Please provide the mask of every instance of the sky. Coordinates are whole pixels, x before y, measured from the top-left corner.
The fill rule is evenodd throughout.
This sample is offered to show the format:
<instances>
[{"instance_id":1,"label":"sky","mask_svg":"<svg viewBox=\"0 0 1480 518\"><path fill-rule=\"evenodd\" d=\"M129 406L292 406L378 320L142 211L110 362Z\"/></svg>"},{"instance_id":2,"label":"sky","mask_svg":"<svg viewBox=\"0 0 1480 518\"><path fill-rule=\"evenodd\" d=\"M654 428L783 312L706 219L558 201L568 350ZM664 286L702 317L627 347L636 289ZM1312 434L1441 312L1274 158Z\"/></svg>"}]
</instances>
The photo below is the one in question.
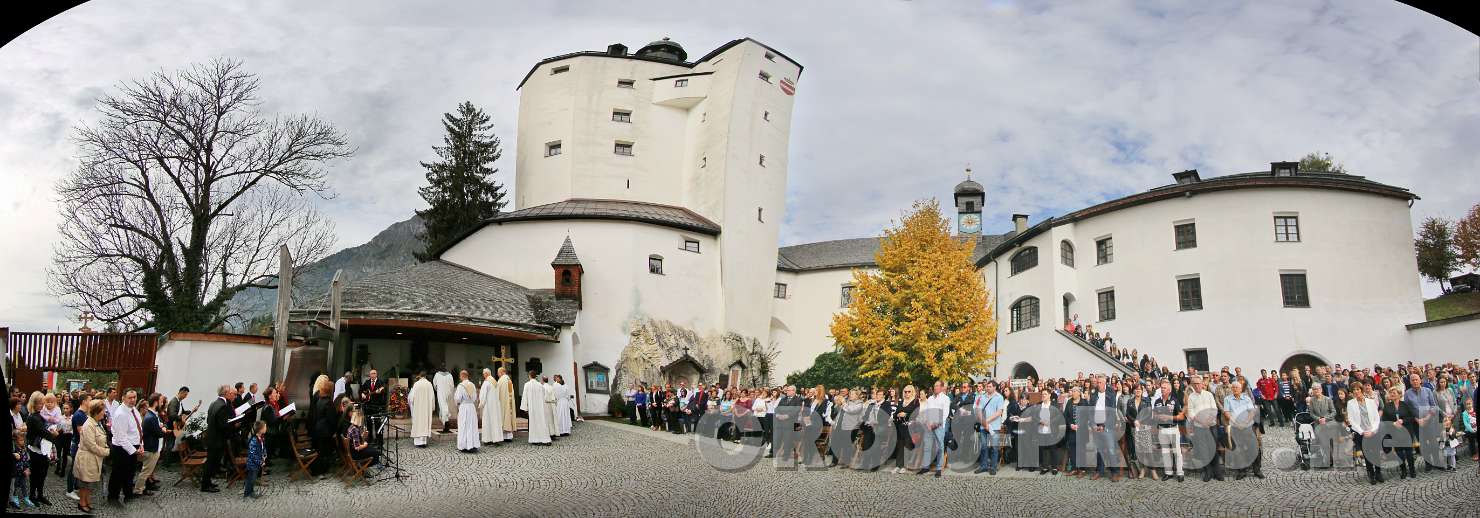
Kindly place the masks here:
<instances>
[{"instance_id":1,"label":"sky","mask_svg":"<svg viewBox=\"0 0 1480 518\"><path fill-rule=\"evenodd\" d=\"M877 235L917 199L936 197L946 205L967 164L987 190L984 231L1006 232L1013 212L1038 220L1171 182L1170 173L1195 168L1205 177L1267 169L1270 162L1296 159L1311 151L1330 152L1353 173L1411 189L1422 197L1412 208L1414 223L1430 216L1459 217L1480 199L1480 44L1474 34L1407 5L1387 0L1219 2L812 1L442 2L329 1L177 2L94 0L50 19L0 49L0 270L7 279L0 294L0 327L39 331L76 328L75 316L46 290L45 277L60 220L54 186L76 164L73 128L97 120L96 100L121 82L220 58L236 58L261 79L265 113L315 115L345 131L357 153L329 166L331 197L313 203L335 222L339 247L355 246L425 205L415 193L441 134L440 115L467 99L490 113L505 150L497 177L512 189L519 79L540 59L620 42L633 48L669 36L696 57L736 37L753 37L802 63L791 131L790 166L782 244Z\"/></svg>"}]
</instances>

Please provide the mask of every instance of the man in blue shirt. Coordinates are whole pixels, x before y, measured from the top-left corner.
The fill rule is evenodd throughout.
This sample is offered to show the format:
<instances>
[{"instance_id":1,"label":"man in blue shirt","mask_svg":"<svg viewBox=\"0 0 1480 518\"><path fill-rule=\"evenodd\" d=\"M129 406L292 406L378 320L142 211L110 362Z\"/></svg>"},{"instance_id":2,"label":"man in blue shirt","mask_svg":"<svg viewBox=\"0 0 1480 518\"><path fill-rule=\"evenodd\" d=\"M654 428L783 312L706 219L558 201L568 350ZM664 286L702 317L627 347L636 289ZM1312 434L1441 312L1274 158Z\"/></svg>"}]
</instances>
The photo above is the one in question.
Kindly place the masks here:
<instances>
[{"instance_id":1,"label":"man in blue shirt","mask_svg":"<svg viewBox=\"0 0 1480 518\"><path fill-rule=\"evenodd\" d=\"M647 408L647 389L644 382L639 382L638 387L632 397L635 407L635 413L642 427L649 427Z\"/></svg>"},{"instance_id":2,"label":"man in blue shirt","mask_svg":"<svg viewBox=\"0 0 1480 518\"><path fill-rule=\"evenodd\" d=\"M1437 415L1438 407L1437 397L1433 389L1425 386L1418 371L1414 370L1408 375L1409 387L1403 394L1403 401L1412 405L1418 416L1416 420L1420 432L1415 441L1420 442L1420 451L1427 454L1436 450L1440 445L1432 439L1438 438L1439 433L1428 433L1429 427L1438 423L1431 423ZM1425 473L1432 470L1432 462L1425 462Z\"/></svg>"},{"instance_id":3,"label":"man in blue shirt","mask_svg":"<svg viewBox=\"0 0 1480 518\"><path fill-rule=\"evenodd\" d=\"M1253 415L1248 413L1255 411L1255 405L1252 399L1248 394L1247 388L1242 381L1235 380L1232 384L1232 393L1224 398L1223 407L1229 429L1236 428L1253 427L1255 419ZM1261 440L1255 431L1255 450L1252 464L1247 468L1238 469L1235 479L1240 480L1244 478L1247 471L1252 470L1253 475L1257 478L1263 479L1260 459L1262 455ZM1233 453L1232 443L1228 453ZM1229 432L1230 441L1234 434Z\"/></svg>"},{"instance_id":4,"label":"man in blue shirt","mask_svg":"<svg viewBox=\"0 0 1480 518\"><path fill-rule=\"evenodd\" d=\"M985 472L995 476L998 468L999 456L998 443L999 435L1005 412L1005 401L1001 394L997 393L995 382L988 380L979 383L979 390L973 404L980 423L980 440L981 448L978 461L979 466L975 473L979 474Z\"/></svg>"}]
</instances>

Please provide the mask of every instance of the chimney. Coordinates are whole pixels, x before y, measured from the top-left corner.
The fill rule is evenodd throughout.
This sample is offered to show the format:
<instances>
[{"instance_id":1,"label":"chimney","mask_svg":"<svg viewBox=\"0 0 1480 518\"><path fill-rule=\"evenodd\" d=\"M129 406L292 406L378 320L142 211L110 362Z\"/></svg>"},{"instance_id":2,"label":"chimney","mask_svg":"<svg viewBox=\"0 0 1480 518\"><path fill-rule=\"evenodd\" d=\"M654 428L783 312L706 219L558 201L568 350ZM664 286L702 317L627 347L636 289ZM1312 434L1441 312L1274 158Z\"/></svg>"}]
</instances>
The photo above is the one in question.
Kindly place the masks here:
<instances>
[{"instance_id":1,"label":"chimney","mask_svg":"<svg viewBox=\"0 0 1480 518\"><path fill-rule=\"evenodd\" d=\"M1196 169L1190 169L1178 173L1174 173L1173 176L1176 184L1191 184L1200 182L1200 177Z\"/></svg>"},{"instance_id":2,"label":"chimney","mask_svg":"<svg viewBox=\"0 0 1480 518\"><path fill-rule=\"evenodd\" d=\"M1014 226L1015 232L1022 233L1026 231L1028 227L1028 214L1013 214L1012 219Z\"/></svg>"},{"instance_id":3,"label":"chimney","mask_svg":"<svg viewBox=\"0 0 1480 518\"><path fill-rule=\"evenodd\" d=\"M614 56L623 56L627 55L627 47L620 43L615 43L608 46L607 53Z\"/></svg>"}]
</instances>

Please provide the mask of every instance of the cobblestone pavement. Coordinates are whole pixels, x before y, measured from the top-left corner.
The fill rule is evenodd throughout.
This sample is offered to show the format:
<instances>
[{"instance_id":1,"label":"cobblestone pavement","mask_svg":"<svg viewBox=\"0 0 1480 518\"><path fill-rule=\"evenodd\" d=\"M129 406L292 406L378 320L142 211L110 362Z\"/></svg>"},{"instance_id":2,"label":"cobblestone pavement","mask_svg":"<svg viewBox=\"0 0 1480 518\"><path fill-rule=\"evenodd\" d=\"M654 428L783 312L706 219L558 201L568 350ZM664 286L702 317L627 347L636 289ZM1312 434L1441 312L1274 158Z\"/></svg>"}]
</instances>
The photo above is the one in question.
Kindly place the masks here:
<instances>
[{"instance_id":1,"label":"cobblestone pavement","mask_svg":"<svg viewBox=\"0 0 1480 518\"><path fill-rule=\"evenodd\" d=\"M943 478L850 470L778 471L764 463L736 473L719 472L702 462L689 436L677 436L619 423L591 421L577 424L574 435L545 448L521 442L466 455L455 450L455 435L435 436L432 448L418 449L405 442L400 450L411 479L350 488L336 479L290 482L286 465L277 465L261 500L242 500L240 483L215 494L201 494L187 484L172 488L178 476L173 470L160 476L166 487L158 494L118 508L96 505L98 516L202 517L339 516L796 516L935 516L1006 514L1021 516L1415 516L1472 516L1480 505L1480 480L1475 463L1464 458L1457 473L1426 472L1417 479L1370 486L1357 471L1280 471L1266 457L1266 479L1204 483L1190 476L1186 482L1124 481L1116 483L1002 471L996 476L947 473ZM57 505L39 511L75 512L74 502L63 495L64 481L52 476L46 485L49 498ZM1288 433L1273 433L1266 438L1266 453L1293 445Z\"/></svg>"}]
</instances>

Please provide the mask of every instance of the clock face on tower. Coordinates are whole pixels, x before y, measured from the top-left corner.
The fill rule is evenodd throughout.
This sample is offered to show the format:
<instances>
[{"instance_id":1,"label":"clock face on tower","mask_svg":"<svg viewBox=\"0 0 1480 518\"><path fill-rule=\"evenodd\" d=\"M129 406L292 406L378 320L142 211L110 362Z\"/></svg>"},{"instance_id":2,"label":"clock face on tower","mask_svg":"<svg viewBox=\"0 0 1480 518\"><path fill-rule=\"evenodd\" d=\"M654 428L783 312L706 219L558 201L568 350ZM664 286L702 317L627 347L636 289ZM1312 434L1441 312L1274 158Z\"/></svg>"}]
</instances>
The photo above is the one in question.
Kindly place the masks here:
<instances>
[{"instance_id":1,"label":"clock face on tower","mask_svg":"<svg viewBox=\"0 0 1480 518\"><path fill-rule=\"evenodd\" d=\"M981 229L981 218L980 214L974 213L964 213L958 215L958 231L961 233L979 233Z\"/></svg>"}]
</instances>

